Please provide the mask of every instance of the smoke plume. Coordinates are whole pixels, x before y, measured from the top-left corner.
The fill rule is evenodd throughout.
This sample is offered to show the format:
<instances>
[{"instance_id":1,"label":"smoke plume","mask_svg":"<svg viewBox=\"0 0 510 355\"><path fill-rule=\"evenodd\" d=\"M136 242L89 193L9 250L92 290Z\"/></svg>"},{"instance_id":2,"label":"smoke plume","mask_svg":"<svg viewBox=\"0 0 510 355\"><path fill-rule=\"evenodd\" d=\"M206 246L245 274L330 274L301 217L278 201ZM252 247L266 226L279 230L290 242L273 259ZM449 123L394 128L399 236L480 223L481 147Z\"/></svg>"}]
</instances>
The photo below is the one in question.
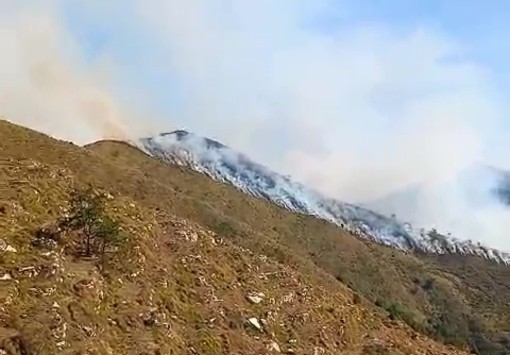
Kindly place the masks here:
<instances>
[{"instance_id":1,"label":"smoke plume","mask_svg":"<svg viewBox=\"0 0 510 355\"><path fill-rule=\"evenodd\" d=\"M127 139L131 133L122 118L124 114L115 99L108 93L107 68L88 66L81 60L79 49L73 39L62 26L54 10L54 2L44 1L40 3L35 2L17 6L8 1L0 5L0 93L0 114L7 119L57 137L73 141L80 144L103 138Z\"/></svg>"},{"instance_id":2,"label":"smoke plume","mask_svg":"<svg viewBox=\"0 0 510 355\"><path fill-rule=\"evenodd\" d=\"M146 1L75 1L72 5L59 1L5 2L0 7L0 115L62 138L82 143L101 138L122 138L140 135L156 127L171 130L170 125L217 139L280 172L288 174L328 195L345 201L369 204L384 201L376 206L387 213L402 211L402 217L423 226L440 226L461 238L468 237L488 242L492 246L510 249L509 239L502 237L510 225L509 213L499 209L496 199L486 203L483 210L473 204L466 191L454 183L464 171L480 161L510 167L509 161L501 158L506 147L493 145L507 134L502 124L506 109L499 98L494 82L494 73L470 58L462 42L445 33L418 23L403 29L388 23L359 22L353 16L355 3L348 1L261 0L257 1L233 0L150 0ZM398 200L398 210L386 197L419 186L419 192ZM97 34L89 29L98 30L104 46L97 47Z\"/></svg>"}]
</instances>

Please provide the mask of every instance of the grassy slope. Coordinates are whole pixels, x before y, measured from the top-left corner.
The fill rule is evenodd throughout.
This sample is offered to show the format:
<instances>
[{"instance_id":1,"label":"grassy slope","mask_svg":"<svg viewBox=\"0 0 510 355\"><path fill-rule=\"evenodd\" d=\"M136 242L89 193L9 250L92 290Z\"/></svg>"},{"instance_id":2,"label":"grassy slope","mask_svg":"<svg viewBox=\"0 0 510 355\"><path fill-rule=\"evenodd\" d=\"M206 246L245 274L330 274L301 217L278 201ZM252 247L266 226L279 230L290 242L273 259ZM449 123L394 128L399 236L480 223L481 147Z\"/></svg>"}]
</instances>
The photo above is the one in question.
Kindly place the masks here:
<instances>
[{"instance_id":1,"label":"grassy slope","mask_svg":"<svg viewBox=\"0 0 510 355\"><path fill-rule=\"evenodd\" d=\"M149 186L143 186L149 192L145 196L170 196L172 203L165 199L147 202L172 211L178 215L196 220L212 229L227 235L238 243L247 247L260 249L286 263L295 263L295 255L308 259L370 300L387 309L416 328L441 340L461 346L468 345L484 354L510 354L510 347L508 343L510 318L510 268L476 258L459 256L438 258L405 254L392 249L357 239L329 223L310 217L293 214L262 200L247 197L230 186L216 183L203 176L178 167L164 166L122 143L101 142L90 147L92 151L120 166L132 166L134 170L125 173L136 175L138 170L151 171L150 178L157 179ZM477 272L467 274L466 268ZM144 198L142 192L137 198Z\"/></svg>"},{"instance_id":2,"label":"grassy slope","mask_svg":"<svg viewBox=\"0 0 510 355\"><path fill-rule=\"evenodd\" d=\"M433 353L441 353L437 345L385 320L368 305L354 304L352 294L331 276L337 277L371 300L406 305L419 323L439 308L431 302L431 290L440 294L444 288L457 307L468 307L480 299L472 284L455 275L455 266L441 266L437 261L425 260L361 241L322 221L289 213L262 201L246 197L228 186L215 183L200 175L175 167L167 167L120 143L105 142L89 147L89 152L69 144L54 141L26 129L0 122L0 200L7 206L5 214L0 216L0 235L21 252L0 256L0 272L11 272L20 284L2 284L0 295L6 315L1 318L0 338L21 339L25 345L52 352L58 339L46 342L51 322L56 317L51 307L53 300L67 305L59 316L68 322L68 341L74 349L93 349L100 354L113 347L116 353L141 353L159 344L161 353L183 353L184 349L194 348L200 353L221 353L261 349L270 338L268 334L256 335L245 329L243 320L250 315L261 316L269 309L278 309L279 320L271 323L276 340L283 345L294 336L299 344L290 345L300 353L313 353L314 347L327 349L328 353L359 353L377 338L398 353L419 353L417 349L434 349ZM34 228L57 217L61 212L57 206L64 206L70 186L90 182L116 195L112 208L132 231L141 250L136 257L125 258L99 272L94 262L65 258L61 279L32 278L21 275L16 267L49 262L28 246ZM211 245L212 239L192 245L175 237L175 228L166 222L176 219L173 215L192 220L228 239L225 245ZM484 279L501 285L496 302L483 304L484 313L501 316L493 325L503 332L508 302L508 273L496 266ZM312 294L309 299L278 305L248 305L243 294L254 289L264 292L277 302L287 293L306 288ZM147 329L138 315L155 306L160 317L173 320L163 328ZM82 277L100 285L103 296L95 295L81 299L74 286ZM270 261L264 262L239 248L246 248L269 256ZM265 280L260 271L267 267L281 277ZM209 290L209 297L222 300L223 309L204 300ZM128 277L130 269L145 270L141 277ZM439 280L426 290L419 284L429 279ZM61 283L54 294L43 296L56 282ZM201 259L189 258L182 265L182 257L201 255ZM219 325L203 325L213 318ZM295 314L301 314L306 320L295 320ZM76 302L79 310L70 310ZM35 295L27 291L36 287ZM187 229L200 230L196 225ZM488 286L487 295L494 291ZM146 294L154 289L155 295ZM66 253L54 257L61 259Z\"/></svg>"}]
</instances>

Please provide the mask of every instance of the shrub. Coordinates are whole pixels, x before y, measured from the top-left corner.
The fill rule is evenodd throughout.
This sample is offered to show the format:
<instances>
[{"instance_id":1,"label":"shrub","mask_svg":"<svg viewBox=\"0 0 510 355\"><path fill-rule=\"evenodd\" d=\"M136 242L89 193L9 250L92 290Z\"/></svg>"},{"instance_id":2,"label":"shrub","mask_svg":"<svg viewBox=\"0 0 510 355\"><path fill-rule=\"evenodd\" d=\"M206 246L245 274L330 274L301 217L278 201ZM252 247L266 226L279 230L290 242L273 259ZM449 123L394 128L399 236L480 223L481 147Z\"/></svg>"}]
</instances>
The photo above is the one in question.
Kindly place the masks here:
<instances>
[{"instance_id":1,"label":"shrub","mask_svg":"<svg viewBox=\"0 0 510 355\"><path fill-rule=\"evenodd\" d=\"M425 321L421 320L417 313L413 311L408 309L401 305L396 303L393 303L383 308L389 313L389 318L393 320L399 319L406 323L412 328L417 331L422 333L429 334L431 330L429 325Z\"/></svg>"},{"instance_id":2,"label":"shrub","mask_svg":"<svg viewBox=\"0 0 510 355\"><path fill-rule=\"evenodd\" d=\"M422 286L423 289L427 291L428 291L432 289L434 285L434 279L430 278L427 278L424 282Z\"/></svg>"},{"instance_id":3,"label":"shrub","mask_svg":"<svg viewBox=\"0 0 510 355\"><path fill-rule=\"evenodd\" d=\"M219 235L224 236L231 236L235 234L235 230L234 229L228 222L223 221L219 223L213 228L215 232Z\"/></svg>"},{"instance_id":4,"label":"shrub","mask_svg":"<svg viewBox=\"0 0 510 355\"><path fill-rule=\"evenodd\" d=\"M386 310L389 314L390 319L394 320L397 319L403 319L406 312L405 311L401 305L393 303L385 308Z\"/></svg>"},{"instance_id":5,"label":"shrub","mask_svg":"<svg viewBox=\"0 0 510 355\"><path fill-rule=\"evenodd\" d=\"M389 349L389 348L382 344L369 344L364 346L363 351L363 355L390 355L394 353Z\"/></svg>"}]
</instances>

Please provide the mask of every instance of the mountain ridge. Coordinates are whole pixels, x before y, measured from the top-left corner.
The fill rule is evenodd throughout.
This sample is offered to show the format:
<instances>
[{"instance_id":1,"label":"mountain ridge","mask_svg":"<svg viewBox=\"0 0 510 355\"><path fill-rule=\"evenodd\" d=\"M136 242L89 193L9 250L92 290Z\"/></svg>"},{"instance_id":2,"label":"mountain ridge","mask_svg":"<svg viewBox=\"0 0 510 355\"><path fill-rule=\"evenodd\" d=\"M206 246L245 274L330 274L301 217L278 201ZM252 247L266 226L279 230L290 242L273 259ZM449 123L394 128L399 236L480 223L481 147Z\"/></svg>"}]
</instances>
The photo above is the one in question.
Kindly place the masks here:
<instances>
[{"instance_id":1,"label":"mountain ridge","mask_svg":"<svg viewBox=\"0 0 510 355\"><path fill-rule=\"evenodd\" d=\"M253 161L248 157L215 140L199 136L184 130L178 130L129 142L148 154L168 163L186 166L219 181L229 183L247 194L268 200L292 211L314 216L331 222L350 231L355 235L403 250L441 254L450 253L471 254L506 264L510 264L510 253L487 247L469 240L462 240L443 235L434 230L428 232L413 230L412 226L359 206L326 197L316 191L271 170Z\"/></svg>"}]
</instances>

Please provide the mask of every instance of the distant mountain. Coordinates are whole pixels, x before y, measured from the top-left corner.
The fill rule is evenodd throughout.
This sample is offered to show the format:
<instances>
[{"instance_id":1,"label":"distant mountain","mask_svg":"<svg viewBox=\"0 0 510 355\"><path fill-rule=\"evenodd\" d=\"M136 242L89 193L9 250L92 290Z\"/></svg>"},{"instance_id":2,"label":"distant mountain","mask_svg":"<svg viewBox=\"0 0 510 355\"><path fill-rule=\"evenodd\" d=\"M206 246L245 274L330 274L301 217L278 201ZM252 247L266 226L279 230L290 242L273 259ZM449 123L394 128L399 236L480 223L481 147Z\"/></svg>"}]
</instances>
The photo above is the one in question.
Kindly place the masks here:
<instances>
[{"instance_id":1,"label":"distant mountain","mask_svg":"<svg viewBox=\"0 0 510 355\"><path fill-rule=\"evenodd\" d=\"M510 263L510 254L485 247L481 245L444 236L434 231L430 232L414 230L411 225L402 222L394 218L384 216L369 209L329 198L308 187L289 178L272 171L219 142L184 131L180 130L138 140L133 143L148 154L168 163L187 166L216 180L230 184L248 194L265 199L292 211L317 217L329 221L342 227L361 237L400 249L443 254L448 253L473 254L503 263ZM501 190L500 194L504 195L507 190Z\"/></svg>"},{"instance_id":2,"label":"distant mountain","mask_svg":"<svg viewBox=\"0 0 510 355\"><path fill-rule=\"evenodd\" d=\"M456 176L444 181L426 184L417 184L395 192L376 200L363 203L362 205L379 213L389 216L395 216L399 219L407 221L415 226L435 226L443 231L449 231L456 235L467 237L488 234L488 228L492 236L504 237L501 231L504 225L510 226L510 172L481 164L474 164L459 172Z\"/></svg>"},{"instance_id":3,"label":"distant mountain","mask_svg":"<svg viewBox=\"0 0 510 355\"><path fill-rule=\"evenodd\" d=\"M503 204L510 207L510 171L495 169L493 170L498 177L498 182L493 191L492 191L500 201Z\"/></svg>"}]
</instances>

